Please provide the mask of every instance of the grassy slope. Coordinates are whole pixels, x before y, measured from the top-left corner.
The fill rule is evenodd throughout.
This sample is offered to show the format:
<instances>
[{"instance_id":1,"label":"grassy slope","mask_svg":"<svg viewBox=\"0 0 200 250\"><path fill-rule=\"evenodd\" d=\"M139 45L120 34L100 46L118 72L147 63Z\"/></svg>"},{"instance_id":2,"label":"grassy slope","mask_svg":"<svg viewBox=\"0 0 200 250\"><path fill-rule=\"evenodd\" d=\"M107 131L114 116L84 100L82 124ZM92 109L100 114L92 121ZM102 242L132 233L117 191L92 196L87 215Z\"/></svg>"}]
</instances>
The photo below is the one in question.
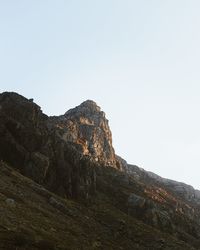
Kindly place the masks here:
<instances>
[{"instance_id":1,"label":"grassy slope","mask_svg":"<svg viewBox=\"0 0 200 250\"><path fill-rule=\"evenodd\" d=\"M161 249L166 249L171 250L175 249L186 250L192 250L193 248L167 234L164 234L149 226L129 216L121 211L112 203L110 198L105 193L98 191L91 202L77 202L67 199L63 199L51 193L32 181L7 166L3 163L0 163L0 249L27 249L31 250L36 249L46 250L57 249L83 250L98 249L132 249L144 249L148 250ZM6 202L7 197L15 200L15 205ZM54 197L53 202L50 202L51 197Z\"/></svg>"}]
</instances>

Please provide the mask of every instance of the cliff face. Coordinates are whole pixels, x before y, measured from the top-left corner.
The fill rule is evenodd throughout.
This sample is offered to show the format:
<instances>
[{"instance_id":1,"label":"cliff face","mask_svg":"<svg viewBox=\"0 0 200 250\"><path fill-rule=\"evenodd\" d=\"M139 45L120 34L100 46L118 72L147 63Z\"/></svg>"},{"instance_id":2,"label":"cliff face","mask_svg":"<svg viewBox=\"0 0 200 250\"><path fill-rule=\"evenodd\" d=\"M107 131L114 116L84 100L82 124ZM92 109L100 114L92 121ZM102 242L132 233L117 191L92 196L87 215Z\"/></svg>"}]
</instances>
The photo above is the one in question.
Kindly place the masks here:
<instances>
[{"instance_id":1,"label":"cliff face","mask_svg":"<svg viewBox=\"0 0 200 250\"><path fill-rule=\"evenodd\" d=\"M89 167L92 161L83 156L76 148L75 145L65 141L60 135L60 129L56 127L51 127L48 116L44 115L38 105L27 99L15 93L8 93L6 92L0 95L0 159L4 160L17 169L23 174L29 177L53 191L65 196L72 197L82 196L87 197L91 191L89 190L95 191L95 172L94 168Z\"/></svg>"},{"instance_id":2,"label":"cliff face","mask_svg":"<svg viewBox=\"0 0 200 250\"><path fill-rule=\"evenodd\" d=\"M79 106L66 112L63 116L49 117L43 114L39 106L32 102L34 100L29 100L15 93L10 93L6 92L0 95L0 158L7 162L18 169L25 175L42 184L54 191L72 197L81 195L88 196L90 189L95 190L95 172L94 168L87 167L94 162L113 167L118 167L112 143L112 135L105 114L95 102L89 100L84 102Z\"/></svg>"},{"instance_id":3,"label":"cliff face","mask_svg":"<svg viewBox=\"0 0 200 250\"><path fill-rule=\"evenodd\" d=\"M103 237L101 244L96 239L96 249L100 246L105 249L199 249L200 229L200 191L194 189L188 185L159 177L136 166L130 165L124 160L115 154L112 144L112 135L105 115L95 102L89 100L59 116L49 117L43 114L39 106L33 102L15 93L4 92L0 96L0 162L1 169L5 170L0 176L11 181L17 175L11 169L20 172L22 176L26 176L42 186L36 186L31 192L38 192L42 196L48 193L47 206L49 210L49 204L63 213L69 210L59 200L49 199L50 191L67 199L79 200L78 207L87 204L88 214L84 215L92 220L93 228L101 228ZM159 232L161 241L157 242L155 238L149 245L140 236L148 237L150 234L149 225ZM24 198L19 198L17 192L13 195L14 186L9 194L19 200L19 212ZM106 246L108 233L111 240L110 247ZM138 224L139 236L134 229L134 223ZM82 235L82 229L78 229L76 235ZM88 233L92 238L93 232L88 227ZM76 217L85 213L76 211ZM116 240L121 238L125 240L114 244ZM10 185L18 186L15 180ZM43 198L37 196L36 203ZM178 242L171 242L173 237ZM75 244L72 249L79 249ZM2 179L2 188L5 179ZM85 221L79 218L84 225ZM29 184L25 186L30 190ZM12 167L7 169L7 164ZM104 225L98 226L103 221ZM129 226L129 220L133 223ZM133 240L137 237L137 243ZM2 195L0 191L0 200Z\"/></svg>"},{"instance_id":4,"label":"cliff face","mask_svg":"<svg viewBox=\"0 0 200 250\"><path fill-rule=\"evenodd\" d=\"M54 128L57 128L60 137L66 142L73 142L77 149L81 154L86 155L93 159L95 161L109 166L116 167L116 162L115 153L112 144L112 137L110 129L108 124L108 120L105 118L105 114L96 103L90 100L87 100L77 107L66 112L63 116L53 117L50 118L50 122Z\"/></svg>"}]
</instances>

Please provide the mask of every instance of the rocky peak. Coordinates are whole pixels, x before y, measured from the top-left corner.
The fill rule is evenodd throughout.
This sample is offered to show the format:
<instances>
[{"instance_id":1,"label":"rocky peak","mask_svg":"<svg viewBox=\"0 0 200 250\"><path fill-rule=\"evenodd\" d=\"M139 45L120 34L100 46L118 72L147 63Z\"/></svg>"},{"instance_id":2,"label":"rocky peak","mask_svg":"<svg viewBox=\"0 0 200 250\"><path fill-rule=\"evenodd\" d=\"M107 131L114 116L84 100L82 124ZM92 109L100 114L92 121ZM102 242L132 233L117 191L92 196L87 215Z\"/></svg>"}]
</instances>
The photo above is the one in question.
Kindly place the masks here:
<instances>
[{"instance_id":1,"label":"rocky peak","mask_svg":"<svg viewBox=\"0 0 200 250\"><path fill-rule=\"evenodd\" d=\"M94 112L100 112L101 110L101 108L92 100L87 100L83 102L80 105L75 108L71 109L74 110L81 110L86 111L91 113ZM67 113L71 112L70 111L70 110L66 112Z\"/></svg>"},{"instance_id":2,"label":"rocky peak","mask_svg":"<svg viewBox=\"0 0 200 250\"><path fill-rule=\"evenodd\" d=\"M56 127L59 128L59 133L63 140L65 141L74 143L79 151L85 155L88 155L96 161L116 168L116 159L114 149L112 145L112 136L111 131L109 127L108 121L105 116L105 113L101 109L94 101L90 100L86 100L78 106L66 112L63 116L54 117L53 116L51 120Z\"/></svg>"},{"instance_id":3,"label":"rocky peak","mask_svg":"<svg viewBox=\"0 0 200 250\"><path fill-rule=\"evenodd\" d=\"M101 109L94 101L90 100L86 100L78 106L67 111L64 116L67 118L71 117L69 116L78 117L84 117L90 120L90 122L92 122L98 125L100 117L105 119L105 114Z\"/></svg>"}]
</instances>

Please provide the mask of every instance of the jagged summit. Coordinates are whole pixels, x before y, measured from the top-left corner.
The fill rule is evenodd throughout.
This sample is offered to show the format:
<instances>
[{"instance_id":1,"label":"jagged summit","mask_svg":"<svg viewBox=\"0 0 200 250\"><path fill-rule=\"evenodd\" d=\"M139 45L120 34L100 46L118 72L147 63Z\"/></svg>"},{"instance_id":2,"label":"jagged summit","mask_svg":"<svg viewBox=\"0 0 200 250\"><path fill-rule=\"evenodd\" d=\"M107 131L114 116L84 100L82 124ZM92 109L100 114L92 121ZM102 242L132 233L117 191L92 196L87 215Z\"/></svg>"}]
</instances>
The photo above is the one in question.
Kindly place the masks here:
<instances>
[{"instance_id":1,"label":"jagged summit","mask_svg":"<svg viewBox=\"0 0 200 250\"><path fill-rule=\"evenodd\" d=\"M83 102L79 105L81 107L94 108L98 110L100 110L100 108L95 101L91 100L87 100Z\"/></svg>"},{"instance_id":2,"label":"jagged summit","mask_svg":"<svg viewBox=\"0 0 200 250\"><path fill-rule=\"evenodd\" d=\"M78 106L66 112L63 116L53 117L52 121L53 121L54 126L60 128L60 137L65 141L76 143L75 144L80 152L93 158L95 161L104 163L104 164L109 166L116 167L116 158L114 149L112 145L112 136L111 131L109 127L108 120L106 119L105 114L101 109L94 101L90 100L86 100Z\"/></svg>"},{"instance_id":3,"label":"jagged summit","mask_svg":"<svg viewBox=\"0 0 200 250\"><path fill-rule=\"evenodd\" d=\"M73 108L69 110L65 113L65 117L67 115L73 114L71 113L76 113L81 114L79 113L84 113L84 115L90 115L96 113L100 114L101 112L101 115L105 116L104 112L102 112L100 107L97 104L97 103L92 100L87 100L83 102L79 105L74 108Z\"/></svg>"}]
</instances>

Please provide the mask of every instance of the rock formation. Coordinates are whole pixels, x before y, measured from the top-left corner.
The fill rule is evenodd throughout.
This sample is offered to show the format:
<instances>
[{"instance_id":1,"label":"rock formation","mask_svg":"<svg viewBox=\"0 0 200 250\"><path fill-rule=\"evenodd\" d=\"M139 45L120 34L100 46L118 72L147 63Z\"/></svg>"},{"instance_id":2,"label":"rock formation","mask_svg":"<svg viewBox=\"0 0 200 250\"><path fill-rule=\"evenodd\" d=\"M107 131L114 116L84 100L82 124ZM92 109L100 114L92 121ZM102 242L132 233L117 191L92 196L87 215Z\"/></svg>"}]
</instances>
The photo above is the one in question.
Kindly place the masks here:
<instances>
[{"instance_id":1,"label":"rock formation","mask_svg":"<svg viewBox=\"0 0 200 250\"><path fill-rule=\"evenodd\" d=\"M59 136L66 142L73 142L79 152L92 158L97 162L102 163L109 166L116 167L116 162L115 153L112 144L112 137L110 129L108 124L108 120L105 118L105 114L95 102L90 100L87 100L75 108L68 111L62 116L54 117L50 117L50 122L55 128L56 126Z\"/></svg>"},{"instance_id":2,"label":"rock formation","mask_svg":"<svg viewBox=\"0 0 200 250\"><path fill-rule=\"evenodd\" d=\"M13 207L18 208L18 200L24 205L23 194L18 197L18 186L21 184L16 182L15 177L18 176L18 180L22 179L17 172L33 180L36 183L24 181L24 186L41 196L39 202L45 197L47 204L62 213L72 216L73 213L63 202L61 197L79 202L77 207L87 205L88 213L86 217L90 217L96 228L103 228L104 232L100 231L104 238L104 244L98 237L94 243L94 247L89 249L128 249L199 249L200 229L200 192L188 185L159 177L155 174L128 163L116 154L112 145L112 135L105 114L95 102L88 100L73 109L67 111L64 115L49 117L42 112L40 107L31 100L12 92L0 93L0 164L2 171L1 176L12 182L8 185L14 186L8 197L5 190L4 194L6 207L12 212ZM134 241L135 237L139 237L134 230L134 225L138 225L139 235L152 235L149 226L153 227L162 237L158 243L155 238L150 245L142 239ZM81 223L85 223L81 217L85 212L75 209ZM115 240L125 237L126 241L114 244ZM80 227L76 235L83 235ZM105 243L110 239L112 240L110 247ZM92 238L94 228L89 233ZM6 183L3 178L0 183ZM128 220L133 221L130 226ZM106 240L107 234L111 238ZM129 231L134 232L132 236ZM59 199L55 194L60 195ZM16 187L16 192L12 190ZM0 200L2 195L0 191ZM13 191L15 195L11 196ZM76 247L71 249L80 249Z\"/></svg>"},{"instance_id":3,"label":"rock formation","mask_svg":"<svg viewBox=\"0 0 200 250\"><path fill-rule=\"evenodd\" d=\"M44 185L55 192L71 197L75 197L79 195L88 196L88 192L95 189L95 175L94 168L89 167L91 160L84 158L80 152L76 149L75 144L66 141L60 137L61 130L50 125L48 117L42 113L40 107L31 101L15 93L10 93L6 92L0 95L0 159L4 160L17 169L21 171L21 173L31 178L37 182Z\"/></svg>"}]
</instances>

